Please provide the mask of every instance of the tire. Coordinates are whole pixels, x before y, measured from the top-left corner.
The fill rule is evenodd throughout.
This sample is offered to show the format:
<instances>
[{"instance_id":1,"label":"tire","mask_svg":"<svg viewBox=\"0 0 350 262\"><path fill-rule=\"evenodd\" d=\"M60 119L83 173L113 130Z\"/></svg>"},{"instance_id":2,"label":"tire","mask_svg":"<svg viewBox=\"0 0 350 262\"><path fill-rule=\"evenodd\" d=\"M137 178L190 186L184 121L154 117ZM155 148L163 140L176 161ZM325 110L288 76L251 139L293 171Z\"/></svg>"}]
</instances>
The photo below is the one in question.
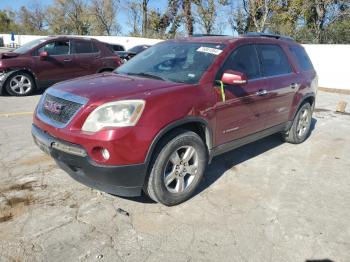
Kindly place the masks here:
<instances>
[{"instance_id":1,"label":"tire","mask_svg":"<svg viewBox=\"0 0 350 262\"><path fill-rule=\"evenodd\" d=\"M283 138L287 142L294 144L298 144L304 142L308 137L310 133L311 127L312 112L312 108L310 104L308 103L304 103L299 109L293 121L291 128L285 133Z\"/></svg>"},{"instance_id":2,"label":"tire","mask_svg":"<svg viewBox=\"0 0 350 262\"><path fill-rule=\"evenodd\" d=\"M151 169L148 177L146 180L144 190L147 195L152 199L167 206L171 206L179 204L189 199L193 194L202 179L207 163L207 152L206 147L202 139L195 133L191 131L180 130L171 134L167 140L160 144L151 165Z\"/></svg>"},{"instance_id":3,"label":"tire","mask_svg":"<svg viewBox=\"0 0 350 262\"><path fill-rule=\"evenodd\" d=\"M27 73L23 72L17 72L11 75L10 75L6 82L6 90L9 95L16 96L27 96L33 94L36 88L34 80L32 76Z\"/></svg>"}]
</instances>

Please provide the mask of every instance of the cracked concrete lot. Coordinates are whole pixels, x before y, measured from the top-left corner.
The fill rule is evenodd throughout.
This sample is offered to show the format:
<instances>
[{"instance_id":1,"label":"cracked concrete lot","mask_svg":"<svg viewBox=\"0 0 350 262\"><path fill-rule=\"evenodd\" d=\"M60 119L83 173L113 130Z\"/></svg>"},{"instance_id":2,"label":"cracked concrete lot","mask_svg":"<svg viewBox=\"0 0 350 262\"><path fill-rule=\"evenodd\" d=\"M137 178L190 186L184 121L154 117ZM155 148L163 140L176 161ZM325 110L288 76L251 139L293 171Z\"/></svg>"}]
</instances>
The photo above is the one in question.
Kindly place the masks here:
<instances>
[{"instance_id":1,"label":"cracked concrete lot","mask_svg":"<svg viewBox=\"0 0 350 262\"><path fill-rule=\"evenodd\" d=\"M337 262L350 260L350 115L334 113L339 97L350 103L350 96L319 92L313 121L314 127L310 138L301 145L282 144L278 136L272 136L216 158L208 168L200 188L195 196L185 203L174 207L167 207L147 201L145 198L125 199L92 190L74 181L64 172L57 168L53 161L35 146L30 135L31 114L40 96L17 98L0 96L0 261L299 261L328 259Z\"/></svg>"}]
</instances>

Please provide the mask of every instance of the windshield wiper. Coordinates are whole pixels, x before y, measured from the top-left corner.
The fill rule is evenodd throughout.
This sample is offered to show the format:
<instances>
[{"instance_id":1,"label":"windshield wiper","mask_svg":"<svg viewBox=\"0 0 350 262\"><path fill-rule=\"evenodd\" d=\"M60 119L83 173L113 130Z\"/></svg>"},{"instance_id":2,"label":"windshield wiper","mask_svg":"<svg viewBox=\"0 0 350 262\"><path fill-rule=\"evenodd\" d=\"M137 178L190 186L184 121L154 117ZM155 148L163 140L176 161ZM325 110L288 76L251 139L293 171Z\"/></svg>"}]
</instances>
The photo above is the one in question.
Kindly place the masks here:
<instances>
[{"instance_id":1,"label":"windshield wiper","mask_svg":"<svg viewBox=\"0 0 350 262\"><path fill-rule=\"evenodd\" d=\"M147 73L139 72L141 73L125 73L128 75L132 75L144 77L156 79L166 81L166 79L162 77L155 75Z\"/></svg>"}]
</instances>

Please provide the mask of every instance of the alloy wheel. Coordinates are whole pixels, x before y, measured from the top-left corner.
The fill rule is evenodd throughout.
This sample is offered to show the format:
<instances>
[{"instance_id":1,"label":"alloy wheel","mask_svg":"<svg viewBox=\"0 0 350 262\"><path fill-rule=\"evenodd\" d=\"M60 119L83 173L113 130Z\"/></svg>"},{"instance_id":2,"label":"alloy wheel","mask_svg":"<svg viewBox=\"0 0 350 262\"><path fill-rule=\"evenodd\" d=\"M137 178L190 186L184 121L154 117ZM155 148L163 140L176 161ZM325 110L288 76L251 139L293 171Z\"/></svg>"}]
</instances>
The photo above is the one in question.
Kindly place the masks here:
<instances>
[{"instance_id":1,"label":"alloy wheel","mask_svg":"<svg viewBox=\"0 0 350 262\"><path fill-rule=\"evenodd\" d=\"M185 191L189 187L193 181L198 171L198 154L195 148L191 146L183 146L174 151L171 155L166 165L164 173L164 183L168 191L172 193L181 193Z\"/></svg>"},{"instance_id":2,"label":"alloy wheel","mask_svg":"<svg viewBox=\"0 0 350 262\"><path fill-rule=\"evenodd\" d=\"M23 75L15 75L10 81L10 87L13 92L17 94L23 95L26 94L30 92L32 88L32 84L30 79L27 76Z\"/></svg>"},{"instance_id":3,"label":"alloy wheel","mask_svg":"<svg viewBox=\"0 0 350 262\"><path fill-rule=\"evenodd\" d=\"M308 108L304 108L300 114L296 130L297 130L297 133L298 137L303 137L307 132L310 126L311 117L310 112Z\"/></svg>"}]
</instances>

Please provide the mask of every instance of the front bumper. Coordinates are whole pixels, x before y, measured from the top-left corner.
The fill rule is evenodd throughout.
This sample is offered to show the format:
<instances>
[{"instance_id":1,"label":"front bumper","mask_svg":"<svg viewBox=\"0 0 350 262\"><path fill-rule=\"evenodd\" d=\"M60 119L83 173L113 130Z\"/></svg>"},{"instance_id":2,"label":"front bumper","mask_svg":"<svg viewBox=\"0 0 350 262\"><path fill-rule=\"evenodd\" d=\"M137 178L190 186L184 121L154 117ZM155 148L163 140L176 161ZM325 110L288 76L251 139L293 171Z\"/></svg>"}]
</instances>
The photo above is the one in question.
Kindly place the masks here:
<instances>
[{"instance_id":1,"label":"front bumper","mask_svg":"<svg viewBox=\"0 0 350 262\"><path fill-rule=\"evenodd\" d=\"M142 195L141 193L145 178L147 169L145 164L138 164L118 166L100 165L89 158L83 147L58 139L43 131L36 126L32 124L32 133L34 141L39 147L42 150L52 156L60 168L67 172L72 178L85 185L112 194L129 197Z\"/></svg>"}]
</instances>

